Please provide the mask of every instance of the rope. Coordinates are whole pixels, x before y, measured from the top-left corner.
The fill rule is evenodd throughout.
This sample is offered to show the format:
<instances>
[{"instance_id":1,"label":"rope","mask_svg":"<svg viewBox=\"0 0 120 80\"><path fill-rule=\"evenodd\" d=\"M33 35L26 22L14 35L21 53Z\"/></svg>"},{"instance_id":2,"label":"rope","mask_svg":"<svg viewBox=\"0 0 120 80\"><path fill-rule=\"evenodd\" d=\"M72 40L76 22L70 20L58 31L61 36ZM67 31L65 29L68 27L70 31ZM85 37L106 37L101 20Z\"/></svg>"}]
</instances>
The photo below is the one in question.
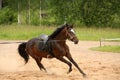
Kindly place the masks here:
<instances>
[{"instance_id":1,"label":"rope","mask_svg":"<svg viewBox=\"0 0 120 80\"><path fill-rule=\"evenodd\" d=\"M0 44L8 44L19 43L24 43L22 42L0 42ZM65 40L52 40L47 42L53 42L54 41L58 42L67 41ZM41 42L45 42L43 41L38 41Z\"/></svg>"},{"instance_id":2,"label":"rope","mask_svg":"<svg viewBox=\"0 0 120 80\"><path fill-rule=\"evenodd\" d=\"M24 43L22 42L0 42L0 44L7 44L18 43Z\"/></svg>"}]
</instances>

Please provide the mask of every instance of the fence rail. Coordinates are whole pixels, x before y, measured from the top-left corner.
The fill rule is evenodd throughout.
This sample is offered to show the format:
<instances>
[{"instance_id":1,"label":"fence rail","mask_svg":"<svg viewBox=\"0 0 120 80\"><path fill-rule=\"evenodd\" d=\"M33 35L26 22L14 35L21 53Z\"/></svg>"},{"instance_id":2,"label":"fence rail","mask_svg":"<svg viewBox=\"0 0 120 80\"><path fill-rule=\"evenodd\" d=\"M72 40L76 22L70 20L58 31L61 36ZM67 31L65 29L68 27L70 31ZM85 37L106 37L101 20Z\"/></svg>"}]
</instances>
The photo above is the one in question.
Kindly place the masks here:
<instances>
[{"instance_id":1,"label":"fence rail","mask_svg":"<svg viewBox=\"0 0 120 80\"><path fill-rule=\"evenodd\" d=\"M100 41L100 48L102 46L102 42L105 41L120 41L120 38L113 38L107 39L101 38Z\"/></svg>"}]
</instances>

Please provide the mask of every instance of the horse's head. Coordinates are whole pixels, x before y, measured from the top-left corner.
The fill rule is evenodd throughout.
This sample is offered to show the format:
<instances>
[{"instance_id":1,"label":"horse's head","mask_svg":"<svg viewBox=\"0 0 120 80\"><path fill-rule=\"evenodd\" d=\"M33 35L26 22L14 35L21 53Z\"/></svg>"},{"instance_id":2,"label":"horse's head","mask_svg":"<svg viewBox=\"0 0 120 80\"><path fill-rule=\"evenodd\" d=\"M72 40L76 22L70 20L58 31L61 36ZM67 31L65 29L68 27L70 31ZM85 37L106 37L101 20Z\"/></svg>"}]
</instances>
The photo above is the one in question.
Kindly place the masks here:
<instances>
[{"instance_id":1,"label":"horse's head","mask_svg":"<svg viewBox=\"0 0 120 80\"><path fill-rule=\"evenodd\" d=\"M79 42L78 38L76 37L75 32L73 29L73 25L70 25L66 24L58 28L50 35L48 40L52 39L59 40L66 40L66 39L70 40L76 44Z\"/></svg>"},{"instance_id":2,"label":"horse's head","mask_svg":"<svg viewBox=\"0 0 120 80\"><path fill-rule=\"evenodd\" d=\"M79 41L77 37L73 28L73 25L71 25L65 24L66 28L65 31L66 29L66 35L67 39L75 43L76 44L78 44Z\"/></svg>"}]
</instances>

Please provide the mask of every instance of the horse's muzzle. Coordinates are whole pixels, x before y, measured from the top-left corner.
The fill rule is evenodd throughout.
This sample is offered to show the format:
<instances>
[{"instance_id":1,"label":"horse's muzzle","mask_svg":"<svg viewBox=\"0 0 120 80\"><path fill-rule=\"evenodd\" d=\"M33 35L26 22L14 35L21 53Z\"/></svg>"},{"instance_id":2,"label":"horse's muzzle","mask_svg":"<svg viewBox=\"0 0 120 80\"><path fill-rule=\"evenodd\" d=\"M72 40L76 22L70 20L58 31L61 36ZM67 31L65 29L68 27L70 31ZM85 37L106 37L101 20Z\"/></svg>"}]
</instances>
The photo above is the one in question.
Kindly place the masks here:
<instances>
[{"instance_id":1,"label":"horse's muzzle","mask_svg":"<svg viewBox=\"0 0 120 80\"><path fill-rule=\"evenodd\" d=\"M74 44L78 44L79 40L75 40L74 43Z\"/></svg>"}]
</instances>

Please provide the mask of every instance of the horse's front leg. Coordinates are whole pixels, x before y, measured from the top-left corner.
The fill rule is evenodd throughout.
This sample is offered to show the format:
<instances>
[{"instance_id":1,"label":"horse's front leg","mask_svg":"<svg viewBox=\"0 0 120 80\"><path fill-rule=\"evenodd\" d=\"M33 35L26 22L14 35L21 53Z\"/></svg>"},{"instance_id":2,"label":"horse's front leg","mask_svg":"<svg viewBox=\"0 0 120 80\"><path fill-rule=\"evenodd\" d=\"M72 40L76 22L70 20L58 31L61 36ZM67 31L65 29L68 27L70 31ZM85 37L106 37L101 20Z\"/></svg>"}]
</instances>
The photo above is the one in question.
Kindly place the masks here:
<instances>
[{"instance_id":1,"label":"horse's front leg","mask_svg":"<svg viewBox=\"0 0 120 80\"><path fill-rule=\"evenodd\" d=\"M70 54L71 53L67 54L67 56L66 56L74 65L79 71L83 76L87 76L86 75L78 65L74 60Z\"/></svg>"},{"instance_id":2,"label":"horse's front leg","mask_svg":"<svg viewBox=\"0 0 120 80\"><path fill-rule=\"evenodd\" d=\"M62 57L57 57L57 59L65 63L69 66L69 69L67 73L70 73L72 70L72 64L68 61Z\"/></svg>"}]
</instances>

